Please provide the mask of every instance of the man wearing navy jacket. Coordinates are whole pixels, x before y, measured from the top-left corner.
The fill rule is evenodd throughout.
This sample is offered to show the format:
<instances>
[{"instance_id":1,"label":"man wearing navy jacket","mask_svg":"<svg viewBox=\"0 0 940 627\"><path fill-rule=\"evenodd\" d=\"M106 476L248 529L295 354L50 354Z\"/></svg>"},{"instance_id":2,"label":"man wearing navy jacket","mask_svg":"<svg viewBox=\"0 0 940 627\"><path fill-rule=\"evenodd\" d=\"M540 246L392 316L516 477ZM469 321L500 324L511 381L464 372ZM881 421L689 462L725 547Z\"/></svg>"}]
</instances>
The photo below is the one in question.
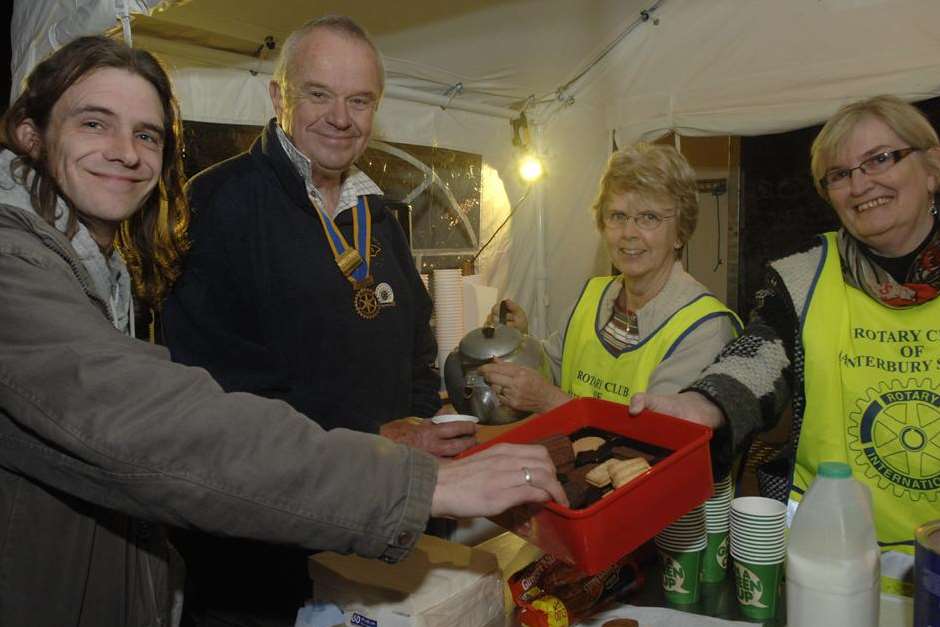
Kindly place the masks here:
<instances>
[{"instance_id":1,"label":"man wearing navy jacket","mask_svg":"<svg viewBox=\"0 0 940 627\"><path fill-rule=\"evenodd\" d=\"M385 208L381 189L353 164L365 151L385 84L380 54L363 30L349 18L332 16L306 23L285 41L269 90L276 115L247 152L205 170L191 181L188 191L193 217L189 233L193 244L181 276L163 308L164 335L174 361L206 368L227 391L244 391L284 400L325 428L340 427L380 434L440 456L453 456L474 443L475 425L465 422L434 425L414 418L433 416L440 408L439 377L433 365L438 350L429 326L432 304L417 272L400 225ZM226 556L244 564L244 557L221 544L217 551L206 551L202 540L193 547L205 560L187 556L196 579L218 588L219 599L240 599L230 583L220 584ZM309 589L302 559L284 556L297 570L295 592L280 586L272 599L290 592L298 602ZM211 568L212 576L199 577L203 568Z\"/></svg>"}]
</instances>

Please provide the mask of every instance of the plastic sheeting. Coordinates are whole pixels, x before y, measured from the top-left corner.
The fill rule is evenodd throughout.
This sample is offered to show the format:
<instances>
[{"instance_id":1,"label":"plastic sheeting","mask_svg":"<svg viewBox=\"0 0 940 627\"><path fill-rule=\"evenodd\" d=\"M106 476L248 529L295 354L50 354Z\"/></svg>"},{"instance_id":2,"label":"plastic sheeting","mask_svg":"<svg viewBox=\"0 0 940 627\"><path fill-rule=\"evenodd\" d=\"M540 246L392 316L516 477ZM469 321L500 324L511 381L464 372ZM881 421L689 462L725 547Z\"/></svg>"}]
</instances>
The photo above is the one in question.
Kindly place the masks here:
<instances>
[{"instance_id":1,"label":"plastic sheeting","mask_svg":"<svg viewBox=\"0 0 940 627\"><path fill-rule=\"evenodd\" d=\"M147 14L185 3L190 0L16 0L11 23L11 48L12 92L14 97L18 94L22 81L37 62L58 48L77 37L99 33L118 27L118 17L139 14Z\"/></svg>"}]
</instances>

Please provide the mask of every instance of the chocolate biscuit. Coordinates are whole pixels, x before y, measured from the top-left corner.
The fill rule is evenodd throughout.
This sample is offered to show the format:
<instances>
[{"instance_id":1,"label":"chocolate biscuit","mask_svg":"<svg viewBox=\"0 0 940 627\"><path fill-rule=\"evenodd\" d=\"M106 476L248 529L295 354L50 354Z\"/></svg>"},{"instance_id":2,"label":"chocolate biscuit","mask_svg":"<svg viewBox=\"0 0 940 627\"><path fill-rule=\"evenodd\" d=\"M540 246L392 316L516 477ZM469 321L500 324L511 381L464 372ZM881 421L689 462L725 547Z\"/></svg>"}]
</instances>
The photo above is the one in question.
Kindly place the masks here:
<instances>
[{"instance_id":1,"label":"chocolate biscuit","mask_svg":"<svg viewBox=\"0 0 940 627\"><path fill-rule=\"evenodd\" d=\"M557 470L561 472L565 473L574 468L575 462L575 456L570 438L564 435L557 435L534 442L534 443L544 446L547 450Z\"/></svg>"}]
</instances>

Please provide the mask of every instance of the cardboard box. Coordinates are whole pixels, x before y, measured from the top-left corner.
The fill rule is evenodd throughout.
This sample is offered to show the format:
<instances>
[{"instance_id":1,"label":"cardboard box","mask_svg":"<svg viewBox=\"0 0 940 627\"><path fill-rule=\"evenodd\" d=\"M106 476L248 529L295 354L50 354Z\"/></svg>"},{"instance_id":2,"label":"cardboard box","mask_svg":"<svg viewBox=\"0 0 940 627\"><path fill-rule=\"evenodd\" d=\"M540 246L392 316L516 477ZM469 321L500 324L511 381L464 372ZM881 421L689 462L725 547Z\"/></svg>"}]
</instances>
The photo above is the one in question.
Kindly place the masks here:
<instances>
[{"instance_id":1,"label":"cardboard box","mask_svg":"<svg viewBox=\"0 0 940 627\"><path fill-rule=\"evenodd\" d=\"M503 585L497 560L492 554L425 535L418 542L412 554L398 564L387 564L380 561L322 552L310 558L309 572L313 582L314 601L336 604L344 613L345 625L365 627L497 627L504 624L506 614L503 592Z\"/></svg>"}]
</instances>

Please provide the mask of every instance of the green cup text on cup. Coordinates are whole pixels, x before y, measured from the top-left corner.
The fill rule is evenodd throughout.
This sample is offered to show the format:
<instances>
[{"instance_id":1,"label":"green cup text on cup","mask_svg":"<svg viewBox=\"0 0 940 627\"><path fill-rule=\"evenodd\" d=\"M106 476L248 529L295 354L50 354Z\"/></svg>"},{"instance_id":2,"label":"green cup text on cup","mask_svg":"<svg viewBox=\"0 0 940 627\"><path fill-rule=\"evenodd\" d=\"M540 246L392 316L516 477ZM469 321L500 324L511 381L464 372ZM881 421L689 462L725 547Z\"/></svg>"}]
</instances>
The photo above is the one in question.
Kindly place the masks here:
<instances>
[{"instance_id":1,"label":"green cup text on cup","mask_svg":"<svg viewBox=\"0 0 940 627\"><path fill-rule=\"evenodd\" d=\"M678 552L665 551L661 550L663 564L662 583L665 597L668 602L683 605L697 602L699 598L699 583L702 551Z\"/></svg>"},{"instance_id":2,"label":"green cup text on cup","mask_svg":"<svg viewBox=\"0 0 940 627\"><path fill-rule=\"evenodd\" d=\"M729 549L729 535L725 533L712 534L711 532L708 536L708 543L704 553L701 578L702 576L702 581L712 583L723 581L725 577L728 563Z\"/></svg>"},{"instance_id":3,"label":"green cup text on cup","mask_svg":"<svg viewBox=\"0 0 940 627\"><path fill-rule=\"evenodd\" d=\"M736 594L741 612L746 617L756 619L768 619L775 617L778 600L781 576L783 568L782 562L771 564L756 564L734 560Z\"/></svg>"}]
</instances>

